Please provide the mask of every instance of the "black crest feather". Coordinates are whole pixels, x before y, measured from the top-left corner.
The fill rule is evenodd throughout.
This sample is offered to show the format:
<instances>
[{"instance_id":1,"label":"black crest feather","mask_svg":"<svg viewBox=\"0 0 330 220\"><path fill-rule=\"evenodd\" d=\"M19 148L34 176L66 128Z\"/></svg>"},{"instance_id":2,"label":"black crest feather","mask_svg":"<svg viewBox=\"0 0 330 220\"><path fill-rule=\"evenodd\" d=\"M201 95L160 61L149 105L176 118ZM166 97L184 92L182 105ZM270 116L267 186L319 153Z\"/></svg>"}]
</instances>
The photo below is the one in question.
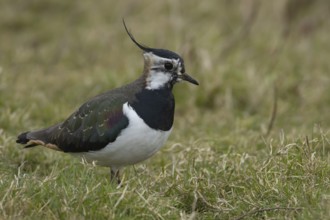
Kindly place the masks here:
<instances>
[{"instance_id":1,"label":"black crest feather","mask_svg":"<svg viewBox=\"0 0 330 220\"><path fill-rule=\"evenodd\" d=\"M125 22L124 17L123 20L122 18L123 24L127 33L132 41L141 49L144 51L148 52L152 52L153 49L143 45L137 42L133 35L131 33L128 29Z\"/></svg>"},{"instance_id":2,"label":"black crest feather","mask_svg":"<svg viewBox=\"0 0 330 220\"><path fill-rule=\"evenodd\" d=\"M151 48L147 46L143 45L136 41L136 40L129 30L128 29L125 22L124 17L122 20L126 31L132 41L141 49L145 52L151 52L156 55L162 57L172 59L180 59L181 63L183 63L183 59L177 54L169 50L163 49Z\"/></svg>"}]
</instances>

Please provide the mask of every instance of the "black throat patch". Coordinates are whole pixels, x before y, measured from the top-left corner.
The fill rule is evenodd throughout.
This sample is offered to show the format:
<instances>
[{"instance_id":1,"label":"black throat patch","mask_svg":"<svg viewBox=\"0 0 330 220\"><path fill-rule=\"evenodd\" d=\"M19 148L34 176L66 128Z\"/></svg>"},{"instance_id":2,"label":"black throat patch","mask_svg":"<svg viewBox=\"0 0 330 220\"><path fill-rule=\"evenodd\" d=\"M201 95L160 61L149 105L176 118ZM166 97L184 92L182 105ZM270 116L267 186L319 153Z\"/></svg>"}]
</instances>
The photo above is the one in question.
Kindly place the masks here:
<instances>
[{"instance_id":1,"label":"black throat patch","mask_svg":"<svg viewBox=\"0 0 330 220\"><path fill-rule=\"evenodd\" d=\"M148 126L154 129L159 130L166 131L170 130L173 124L175 104L174 97L172 93L171 88L161 88L163 89L153 90L144 89L136 95L136 99L131 103L129 103Z\"/></svg>"}]
</instances>

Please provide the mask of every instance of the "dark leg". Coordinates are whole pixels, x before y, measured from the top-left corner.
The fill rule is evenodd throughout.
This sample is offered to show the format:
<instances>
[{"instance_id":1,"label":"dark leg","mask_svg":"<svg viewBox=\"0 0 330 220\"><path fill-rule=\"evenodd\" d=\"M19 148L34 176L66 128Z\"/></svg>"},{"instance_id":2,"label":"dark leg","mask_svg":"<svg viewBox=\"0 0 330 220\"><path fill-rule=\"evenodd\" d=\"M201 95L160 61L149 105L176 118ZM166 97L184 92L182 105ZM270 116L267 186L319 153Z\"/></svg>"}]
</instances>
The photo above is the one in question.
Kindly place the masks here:
<instances>
[{"instance_id":1,"label":"dark leg","mask_svg":"<svg viewBox=\"0 0 330 220\"><path fill-rule=\"evenodd\" d=\"M114 170L110 168L110 180L111 182L115 182L116 181L118 185L121 183L119 172L119 170L115 169L117 170Z\"/></svg>"}]
</instances>

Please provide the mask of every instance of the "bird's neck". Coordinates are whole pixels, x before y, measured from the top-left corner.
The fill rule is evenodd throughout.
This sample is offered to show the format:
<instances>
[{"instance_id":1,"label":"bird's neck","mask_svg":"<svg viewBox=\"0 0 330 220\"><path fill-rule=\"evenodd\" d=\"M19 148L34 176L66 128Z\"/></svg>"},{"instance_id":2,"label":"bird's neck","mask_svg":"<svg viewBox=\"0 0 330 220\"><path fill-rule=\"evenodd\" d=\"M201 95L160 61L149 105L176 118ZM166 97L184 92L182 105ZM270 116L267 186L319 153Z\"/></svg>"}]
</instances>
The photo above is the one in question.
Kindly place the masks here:
<instances>
[{"instance_id":1,"label":"bird's neck","mask_svg":"<svg viewBox=\"0 0 330 220\"><path fill-rule=\"evenodd\" d=\"M145 83L145 88L149 90L159 90L168 89L172 90L174 83L174 81L172 75L169 73L164 72L157 70L152 70L145 74L144 73Z\"/></svg>"}]
</instances>

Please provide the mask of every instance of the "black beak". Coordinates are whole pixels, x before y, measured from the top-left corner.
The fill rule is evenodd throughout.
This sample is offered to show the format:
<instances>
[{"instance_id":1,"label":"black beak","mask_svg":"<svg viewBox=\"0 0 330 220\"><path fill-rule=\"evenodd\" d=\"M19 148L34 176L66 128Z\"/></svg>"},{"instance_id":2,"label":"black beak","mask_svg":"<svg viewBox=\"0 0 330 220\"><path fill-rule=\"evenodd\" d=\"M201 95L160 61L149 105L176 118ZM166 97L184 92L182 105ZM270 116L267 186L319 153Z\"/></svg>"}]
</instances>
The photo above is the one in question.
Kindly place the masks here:
<instances>
[{"instance_id":1,"label":"black beak","mask_svg":"<svg viewBox=\"0 0 330 220\"><path fill-rule=\"evenodd\" d=\"M182 73L182 75L180 75L177 77L183 80L191 83L196 85L200 85L199 84L196 80L186 73Z\"/></svg>"}]
</instances>

